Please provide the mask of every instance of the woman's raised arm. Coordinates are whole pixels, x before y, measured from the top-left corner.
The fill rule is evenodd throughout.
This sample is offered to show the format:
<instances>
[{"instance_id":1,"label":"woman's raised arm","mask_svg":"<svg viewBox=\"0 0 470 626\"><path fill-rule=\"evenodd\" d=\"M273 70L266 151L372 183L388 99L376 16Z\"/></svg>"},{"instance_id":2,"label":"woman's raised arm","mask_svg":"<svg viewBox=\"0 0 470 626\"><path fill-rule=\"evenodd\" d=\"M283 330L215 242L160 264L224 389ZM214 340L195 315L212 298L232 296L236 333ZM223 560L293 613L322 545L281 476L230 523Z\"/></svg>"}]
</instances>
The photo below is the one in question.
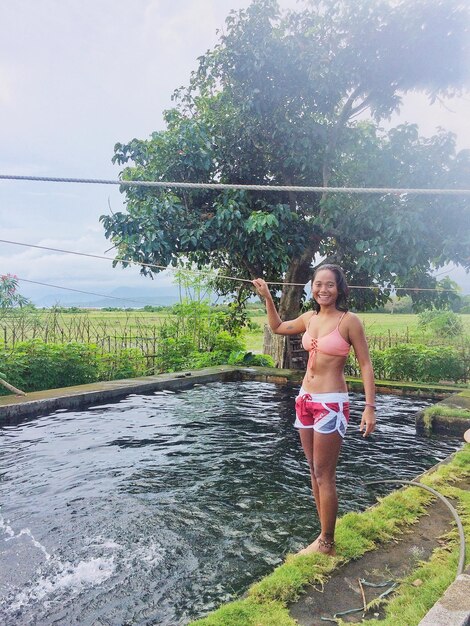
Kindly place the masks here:
<instances>
[{"instance_id":1,"label":"woman's raised arm","mask_svg":"<svg viewBox=\"0 0 470 626\"><path fill-rule=\"evenodd\" d=\"M280 317L274 303L267 284L263 279L259 278L252 281L252 282L258 293L265 301L266 308L268 319L268 323L271 329L275 334L288 335L294 335L306 331L306 318L310 317L312 313L305 313L293 320L283 322Z\"/></svg>"}]
</instances>

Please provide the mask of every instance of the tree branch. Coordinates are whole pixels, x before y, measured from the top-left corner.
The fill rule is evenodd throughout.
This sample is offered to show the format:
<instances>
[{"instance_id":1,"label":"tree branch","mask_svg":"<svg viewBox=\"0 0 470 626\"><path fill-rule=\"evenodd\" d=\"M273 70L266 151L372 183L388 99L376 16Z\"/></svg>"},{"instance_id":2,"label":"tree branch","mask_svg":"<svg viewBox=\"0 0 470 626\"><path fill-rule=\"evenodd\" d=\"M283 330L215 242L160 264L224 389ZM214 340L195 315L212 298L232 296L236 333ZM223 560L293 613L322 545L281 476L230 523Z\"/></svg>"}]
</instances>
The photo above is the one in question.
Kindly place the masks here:
<instances>
[{"instance_id":1,"label":"tree branch","mask_svg":"<svg viewBox=\"0 0 470 626\"><path fill-rule=\"evenodd\" d=\"M331 174L331 158L336 147L340 132L350 117L354 102L363 90L364 89L359 84L352 92L347 99L334 125L329 134L329 139L326 147L322 175L324 187L328 186L329 179Z\"/></svg>"}]
</instances>

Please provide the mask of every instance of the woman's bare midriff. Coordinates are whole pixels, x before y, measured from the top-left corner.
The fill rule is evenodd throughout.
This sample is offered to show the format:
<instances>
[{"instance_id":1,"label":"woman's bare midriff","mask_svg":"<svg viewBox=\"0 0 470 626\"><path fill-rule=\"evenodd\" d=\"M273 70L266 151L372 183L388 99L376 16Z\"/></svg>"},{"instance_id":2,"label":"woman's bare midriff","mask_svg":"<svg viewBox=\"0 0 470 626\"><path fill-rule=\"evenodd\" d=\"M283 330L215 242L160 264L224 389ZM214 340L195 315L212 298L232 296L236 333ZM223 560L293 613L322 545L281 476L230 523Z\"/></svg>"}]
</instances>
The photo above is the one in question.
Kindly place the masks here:
<instances>
[{"instance_id":1,"label":"woman's bare midriff","mask_svg":"<svg viewBox=\"0 0 470 626\"><path fill-rule=\"evenodd\" d=\"M344 375L344 368L347 358L342 356L335 356L318 353L317 352L313 371L309 369L307 370L302 383L303 390L309 393L345 393L348 391Z\"/></svg>"}]
</instances>

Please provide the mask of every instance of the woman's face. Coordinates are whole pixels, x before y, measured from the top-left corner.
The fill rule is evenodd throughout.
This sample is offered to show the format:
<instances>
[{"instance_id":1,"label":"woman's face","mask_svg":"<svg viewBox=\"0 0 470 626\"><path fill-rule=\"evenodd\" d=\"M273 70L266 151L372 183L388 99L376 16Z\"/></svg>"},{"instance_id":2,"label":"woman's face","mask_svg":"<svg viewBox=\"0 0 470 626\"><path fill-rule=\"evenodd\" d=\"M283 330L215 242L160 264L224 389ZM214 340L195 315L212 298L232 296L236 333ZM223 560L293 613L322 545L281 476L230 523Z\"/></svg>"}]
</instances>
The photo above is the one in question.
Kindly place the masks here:
<instances>
[{"instance_id":1,"label":"woman's face","mask_svg":"<svg viewBox=\"0 0 470 626\"><path fill-rule=\"evenodd\" d=\"M336 281L336 277L333 271L327 269L323 270L319 270L314 277L312 284L312 296L320 306L328 306L335 305L338 295L338 290Z\"/></svg>"}]
</instances>

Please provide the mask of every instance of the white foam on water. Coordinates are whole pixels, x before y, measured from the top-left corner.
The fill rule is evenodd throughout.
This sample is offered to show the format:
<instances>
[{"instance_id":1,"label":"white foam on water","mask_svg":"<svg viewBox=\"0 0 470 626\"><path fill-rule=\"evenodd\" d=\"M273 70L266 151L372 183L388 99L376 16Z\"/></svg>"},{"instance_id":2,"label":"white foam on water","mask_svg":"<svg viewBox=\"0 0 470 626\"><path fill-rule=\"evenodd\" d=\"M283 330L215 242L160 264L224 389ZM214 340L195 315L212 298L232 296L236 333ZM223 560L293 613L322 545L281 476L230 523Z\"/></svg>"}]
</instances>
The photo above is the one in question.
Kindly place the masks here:
<instances>
[{"instance_id":1,"label":"white foam on water","mask_svg":"<svg viewBox=\"0 0 470 626\"><path fill-rule=\"evenodd\" d=\"M111 540L106 540L102 545L102 547L109 549L123 550L123 546L120 544Z\"/></svg>"},{"instance_id":2,"label":"white foam on water","mask_svg":"<svg viewBox=\"0 0 470 626\"><path fill-rule=\"evenodd\" d=\"M12 528L9 524L9 520L5 520L0 514L0 530L1 530L11 538L12 538L16 535L15 534ZM6 542L9 539L5 539Z\"/></svg>"},{"instance_id":3,"label":"white foam on water","mask_svg":"<svg viewBox=\"0 0 470 626\"><path fill-rule=\"evenodd\" d=\"M134 550L132 557L132 561L145 562L150 566L154 566L159 564L164 558L165 552L161 544L150 543L150 545L142 546Z\"/></svg>"},{"instance_id":4,"label":"white foam on water","mask_svg":"<svg viewBox=\"0 0 470 626\"><path fill-rule=\"evenodd\" d=\"M31 539L32 544L42 552L47 560L50 560L51 556L47 551L45 547L37 540L35 538L29 528L23 528L17 534L10 525L9 520L5 520L0 514L0 530L2 530L9 536L3 540L6 542L13 540L25 535Z\"/></svg>"},{"instance_id":5,"label":"white foam on water","mask_svg":"<svg viewBox=\"0 0 470 626\"><path fill-rule=\"evenodd\" d=\"M14 612L23 607L42 600L48 596L54 595L55 601L66 592L68 597L76 595L86 587L100 585L112 576L116 568L113 557L107 558L99 557L79 562L77 564L57 562L55 571L39 577L29 588L20 592L8 606L8 612Z\"/></svg>"}]
</instances>

